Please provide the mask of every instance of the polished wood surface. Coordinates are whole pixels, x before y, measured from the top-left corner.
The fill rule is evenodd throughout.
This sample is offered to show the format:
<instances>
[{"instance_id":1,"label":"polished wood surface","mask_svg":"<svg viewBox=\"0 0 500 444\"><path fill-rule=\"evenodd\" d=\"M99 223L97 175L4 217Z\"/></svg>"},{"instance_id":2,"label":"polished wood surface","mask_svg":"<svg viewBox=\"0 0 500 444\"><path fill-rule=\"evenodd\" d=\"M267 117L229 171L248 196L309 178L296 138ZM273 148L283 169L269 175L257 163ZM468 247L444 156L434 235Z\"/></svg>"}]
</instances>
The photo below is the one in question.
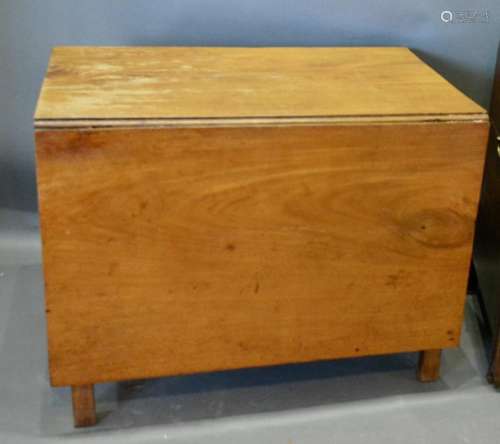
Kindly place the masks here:
<instances>
[{"instance_id":1,"label":"polished wood surface","mask_svg":"<svg viewBox=\"0 0 500 444\"><path fill-rule=\"evenodd\" d=\"M419 361L417 375L418 379L422 382L433 382L439 379L440 373L441 356L441 352L440 348L435 350L426 350L421 352L419 357Z\"/></svg>"},{"instance_id":2,"label":"polished wood surface","mask_svg":"<svg viewBox=\"0 0 500 444\"><path fill-rule=\"evenodd\" d=\"M72 386L72 398L74 421L74 427L85 427L95 425L97 421L95 404L94 389L93 385L87 384L89 385Z\"/></svg>"},{"instance_id":3,"label":"polished wood surface","mask_svg":"<svg viewBox=\"0 0 500 444\"><path fill-rule=\"evenodd\" d=\"M500 138L500 43L499 48L497 54L497 62L494 79L492 93L492 98L490 106L490 114L492 119L492 123L495 125L497 138Z\"/></svg>"},{"instance_id":4,"label":"polished wood surface","mask_svg":"<svg viewBox=\"0 0 500 444\"><path fill-rule=\"evenodd\" d=\"M108 125L108 120L124 120L128 123L143 124L146 118L156 125L166 124L163 120L208 118L212 121L227 118L278 118L331 116L348 120L353 117L400 116L438 119L449 114L471 116L476 113L484 116L484 110L441 77L408 49L399 47L275 48L97 47L57 47L53 51L35 115L37 125L63 125L76 120L80 126Z\"/></svg>"},{"instance_id":5,"label":"polished wood surface","mask_svg":"<svg viewBox=\"0 0 500 444\"><path fill-rule=\"evenodd\" d=\"M46 292L51 382L55 385L72 385L205 371L387 353L439 349L459 344L466 284L488 126L487 122L216 128L182 128L36 131L39 194Z\"/></svg>"},{"instance_id":6,"label":"polished wood surface","mask_svg":"<svg viewBox=\"0 0 500 444\"><path fill-rule=\"evenodd\" d=\"M493 334L493 350L489 377L495 385L500 386L500 147L500 46L499 48L491 104L490 114L492 119L492 126L490 132L482 191L478 215L474 248L474 263L476 271L478 284L486 311L487 320Z\"/></svg>"}]
</instances>

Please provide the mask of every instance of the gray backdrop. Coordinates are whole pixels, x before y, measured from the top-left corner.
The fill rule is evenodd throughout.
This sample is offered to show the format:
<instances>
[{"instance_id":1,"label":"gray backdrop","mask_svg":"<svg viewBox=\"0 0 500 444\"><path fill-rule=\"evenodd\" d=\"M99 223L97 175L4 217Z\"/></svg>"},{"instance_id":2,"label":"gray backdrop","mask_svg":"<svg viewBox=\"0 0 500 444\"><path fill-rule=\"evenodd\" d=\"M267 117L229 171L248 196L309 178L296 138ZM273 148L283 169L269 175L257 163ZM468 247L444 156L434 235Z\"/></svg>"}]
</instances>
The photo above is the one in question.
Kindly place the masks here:
<instances>
[{"instance_id":1,"label":"gray backdrop","mask_svg":"<svg viewBox=\"0 0 500 444\"><path fill-rule=\"evenodd\" d=\"M36 196L32 128L32 116L51 47L55 45L214 45L271 46L350 45L394 45L411 47L425 60L468 95L484 106L488 106L497 47L500 37L500 0L423 0L410 2L403 0L151 0L0 0L0 206L30 210L36 210ZM441 12L451 10L454 15L453 21L446 23L441 19Z\"/></svg>"}]
</instances>

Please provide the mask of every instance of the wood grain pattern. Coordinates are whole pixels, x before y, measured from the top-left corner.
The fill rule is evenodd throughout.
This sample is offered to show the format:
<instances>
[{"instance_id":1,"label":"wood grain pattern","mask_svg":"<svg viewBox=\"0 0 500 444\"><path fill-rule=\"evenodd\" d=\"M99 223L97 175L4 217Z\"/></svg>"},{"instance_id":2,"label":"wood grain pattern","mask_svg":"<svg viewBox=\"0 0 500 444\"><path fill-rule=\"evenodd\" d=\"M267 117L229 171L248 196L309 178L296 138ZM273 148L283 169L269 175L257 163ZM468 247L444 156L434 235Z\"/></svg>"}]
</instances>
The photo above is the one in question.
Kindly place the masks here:
<instances>
[{"instance_id":1,"label":"wood grain pattern","mask_svg":"<svg viewBox=\"0 0 500 444\"><path fill-rule=\"evenodd\" d=\"M422 382L433 382L439 379L440 374L441 356L441 352L440 348L435 350L425 350L420 353L417 377Z\"/></svg>"},{"instance_id":2,"label":"wood grain pattern","mask_svg":"<svg viewBox=\"0 0 500 444\"><path fill-rule=\"evenodd\" d=\"M445 348L458 345L488 123L441 123L431 124L238 128L189 128L37 131L36 135L39 196L43 244L51 383L59 386L344 357Z\"/></svg>"},{"instance_id":3,"label":"wood grain pattern","mask_svg":"<svg viewBox=\"0 0 500 444\"><path fill-rule=\"evenodd\" d=\"M37 121L77 119L88 121L83 125L98 125L107 119L126 119L139 122L143 119L278 117L328 116L349 118L353 116L389 116L461 114L484 114L484 110L445 80L406 48L391 47L377 48L211 48L165 47L59 47L54 49L40 96L35 117Z\"/></svg>"},{"instance_id":4,"label":"wood grain pattern","mask_svg":"<svg viewBox=\"0 0 500 444\"><path fill-rule=\"evenodd\" d=\"M94 386L89 384L88 385L72 386L72 398L74 422L74 427L85 427L95 425L97 421L96 414L94 391Z\"/></svg>"}]
</instances>

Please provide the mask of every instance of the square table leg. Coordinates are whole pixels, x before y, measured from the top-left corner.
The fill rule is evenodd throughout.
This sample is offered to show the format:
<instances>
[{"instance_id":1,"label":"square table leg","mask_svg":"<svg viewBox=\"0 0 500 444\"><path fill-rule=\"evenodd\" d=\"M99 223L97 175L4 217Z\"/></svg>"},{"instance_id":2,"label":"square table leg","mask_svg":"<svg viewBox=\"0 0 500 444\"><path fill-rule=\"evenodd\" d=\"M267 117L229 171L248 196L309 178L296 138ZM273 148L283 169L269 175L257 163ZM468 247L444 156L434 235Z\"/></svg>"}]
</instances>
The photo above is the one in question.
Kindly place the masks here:
<instances>
[{"instance_id":1,"label":"square table leg","mask_svg":"<svg viewBox=\"0 0 500 444\"><path fill-rule=\"evenodd\" d=\"M74 422L75 427L83 427L95 425L97 421L96 414L94 392L94 384L87 384L89 385L72 386L72 398Z\"/></svg>"},{"instance_id":2,"label":"square table leg","mask_svg":"<svg viewBox=\"0 0 500 444\"><path fill-rule=\"evenodd\" d=\"M441 349L435 349L433 350L425 350L420 352L417 376L421 382L431 382L436 381L439 377L440 373L441 355Z\"/></svg>"}]
</instances>

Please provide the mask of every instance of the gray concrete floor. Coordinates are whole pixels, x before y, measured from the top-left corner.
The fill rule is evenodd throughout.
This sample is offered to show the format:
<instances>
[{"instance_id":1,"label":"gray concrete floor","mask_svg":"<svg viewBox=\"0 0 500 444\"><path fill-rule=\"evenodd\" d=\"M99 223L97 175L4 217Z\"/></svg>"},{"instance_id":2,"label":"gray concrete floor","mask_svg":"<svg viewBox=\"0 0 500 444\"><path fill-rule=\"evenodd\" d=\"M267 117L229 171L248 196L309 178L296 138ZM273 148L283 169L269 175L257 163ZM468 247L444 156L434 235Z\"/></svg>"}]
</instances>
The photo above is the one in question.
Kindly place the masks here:
<instances>
[{"instance_id":1,"label":"gray concrete floor","mask_svg":"<svg viewBox=\"0 0 500 444\"><path fill-rule=\"evenodd\" d=\"M78 443L221 443L315 443L407 443L474 443L500 443L500 394L485 382L487 366L487 342L473 297L469 297L460 348L444 351L441 380L431 384L421 384L415 380L416 353L216 373L115 384L101 384L95 389L100 423L95 428L75 430L72 426L70 390L66 388L51 388L48 381L45 324L43 313L43 284L40 260L40 248L36 215L0 209L0 443L51 443L63 441Z\"/></svg>"}]
</instances>

